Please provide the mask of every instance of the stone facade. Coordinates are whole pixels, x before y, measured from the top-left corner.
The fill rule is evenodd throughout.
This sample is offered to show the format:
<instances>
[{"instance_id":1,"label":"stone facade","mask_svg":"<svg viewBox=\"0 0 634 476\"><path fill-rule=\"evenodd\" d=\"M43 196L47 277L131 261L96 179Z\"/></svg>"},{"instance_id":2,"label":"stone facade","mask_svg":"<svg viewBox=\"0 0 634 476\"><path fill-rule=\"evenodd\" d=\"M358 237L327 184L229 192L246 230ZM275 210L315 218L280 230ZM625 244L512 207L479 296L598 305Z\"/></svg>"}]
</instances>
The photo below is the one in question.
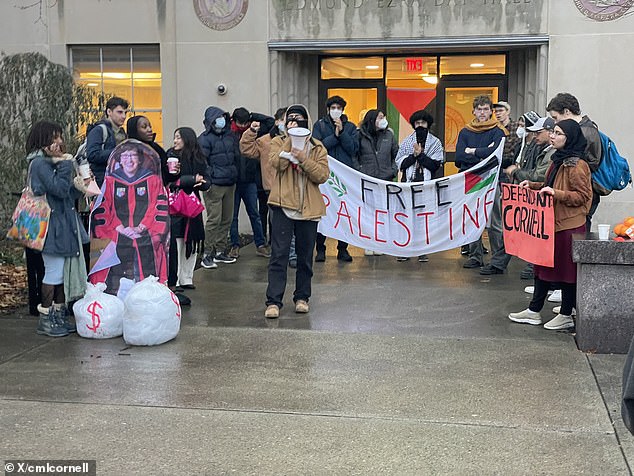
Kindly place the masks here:
<instances>
[{"instance_id":1,"label":"stone facade","mask_svg":"<svg viewBox=\"0 0 634 476\"><path fill-rule=\"evenodd\" d=\"M212 103L228 110L242 105L265 113L290 102L304 102L318 117L319 54L401 54L405 52L505 52L509 53L508 99L515 110L535 109L542 114L549 97L562 90L577 95L583 108L617 144L624 156L634 156L634 140L622 104L627 104L634 65L628 60L634 37L633 1L622 1L601 16L594 10L596 2L577 0L236 0L230 2L175 0L59 0L48 6L19 9L34 2L15 0L0 3L4 27L0 32L0 50L8 54L25 51L39 51L57 63L68 64L68 48L75 45L159 44L161 53L163 129L170 132L178 125L189 125L201 130L203 109ZM630 188L603 199L594 222L614 223L634 213L634 191ZM221 83L227 86L226 95L217 95L216 86ZM225 23L219 28L208 27L208 22ZM201 10L208 20L199 18Z\"/></svg>"}]
</instances>

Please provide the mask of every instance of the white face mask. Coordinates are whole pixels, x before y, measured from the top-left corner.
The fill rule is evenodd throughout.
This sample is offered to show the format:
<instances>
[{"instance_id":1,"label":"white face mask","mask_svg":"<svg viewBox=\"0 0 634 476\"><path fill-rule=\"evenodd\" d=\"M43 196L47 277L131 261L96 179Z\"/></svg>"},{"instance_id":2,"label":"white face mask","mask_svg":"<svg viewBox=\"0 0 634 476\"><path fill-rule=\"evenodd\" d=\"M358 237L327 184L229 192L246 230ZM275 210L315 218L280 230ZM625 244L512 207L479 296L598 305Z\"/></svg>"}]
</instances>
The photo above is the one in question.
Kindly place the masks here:
<instances>
[{"instance_id":1,"label":"white face mask","mask_svg":"<svg viewBox=\"0 0 634 476\"><path fill-rule=\"evenodd\" d=\"M516 131L516 135L521 139L525 138L526 134L526 131L524 127L518 127Z\"/></svg>"},{"instance_id":2,"label":"white face mask","mask_svg":"<svg viewBox=\"0 0 634 476\"><path fill-rule=\"evenodd\" d=\"M380 130L385 130L388 126L388 121L385 117L378 122L377 127Z\"/></svg>"},{"instance_id":3,"label":"white face mask","mask_svg":"<svg viewBox=\"0 0 634 476\"><path fill-rule=\"evenodd\" d=\"M329 111L330 117L334 120L338 119L342 116L343 112L343 110L339 109L330 109Z\"/></svg>"}]
</instances>

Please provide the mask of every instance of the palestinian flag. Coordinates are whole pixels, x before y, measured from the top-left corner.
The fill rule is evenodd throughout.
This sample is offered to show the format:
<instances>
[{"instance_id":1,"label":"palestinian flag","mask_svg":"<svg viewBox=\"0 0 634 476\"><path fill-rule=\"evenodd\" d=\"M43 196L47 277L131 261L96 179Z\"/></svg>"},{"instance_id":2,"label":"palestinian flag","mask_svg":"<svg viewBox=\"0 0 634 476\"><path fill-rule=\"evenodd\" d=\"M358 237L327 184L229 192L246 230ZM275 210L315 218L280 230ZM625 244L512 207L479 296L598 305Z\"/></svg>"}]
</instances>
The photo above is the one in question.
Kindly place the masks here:
<instances>
[{"instance_id":1,"label":"palestinian flag","mask_svg":"<svg viewBox=\"0 0 634 476\"><path fill-rule=\"evenodd\" d=\"M496 171L498 164L498 159L494 156L489 158L487 162L478 169L473 171L467 171L464 176L465 182L465 194L476 192L492 184L496 178Z\"/></svg>"}]
</instances>

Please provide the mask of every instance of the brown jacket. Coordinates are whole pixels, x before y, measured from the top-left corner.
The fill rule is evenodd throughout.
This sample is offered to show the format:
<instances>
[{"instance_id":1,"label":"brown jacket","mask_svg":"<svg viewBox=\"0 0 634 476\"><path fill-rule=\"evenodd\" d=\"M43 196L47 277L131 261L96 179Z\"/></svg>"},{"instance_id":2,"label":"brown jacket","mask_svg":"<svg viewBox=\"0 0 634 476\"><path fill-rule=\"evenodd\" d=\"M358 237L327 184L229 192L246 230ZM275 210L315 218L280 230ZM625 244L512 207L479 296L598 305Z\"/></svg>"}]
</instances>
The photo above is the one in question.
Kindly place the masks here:
<instances>
[{"instance_id":1,"label":"brown jacket","mask_svg":"<svg viewBox=\"0 0 634 476\"><path fill-rule=\"evenodd\" d=\"M274 206L300 211L300 192L299 188L301 181L299 174L304 173L304 183L303 204L301 208L302 218L307 220L316 219L326 214L325 204L318 185L326 182L330 173L327 157L327 151L321 142L315 139L311 139L312 146L308 158L297 166L296 171L288 160L278 156L281 151L291 152L291 138L278 136L272 139L270 144L269 163L275 172L268 203Z\"/></svg>"},{"instance_id":2,"label":"brown jacket","mask_svg":"<svg viewBox=\"0 0 634 476\"><path fill-rule=\"evenodd\" d=\"M273 181L275 176L275 171L268 162L271 140L271 135L267 133L258 138L256 132L249 128L242 135L239 146L242 155L251 159L256 159L260 161L262 184L263 189L267 191L271 190Z\"/></svg>"},{"instance_id":3,"label":"brown jacket","mask_svg":"<svg viewBox=\"0 0 634 476\"><path fill-rule=\"evenodd\" d=\"M586 161L578 158L567 158L558 171L553 184L554 198L555 232L576 228L584 224L592 202L592 190L590 169ZM544 187L544 182L529 182L530 188L536 190Z\"/></svg>"}]
</instances>

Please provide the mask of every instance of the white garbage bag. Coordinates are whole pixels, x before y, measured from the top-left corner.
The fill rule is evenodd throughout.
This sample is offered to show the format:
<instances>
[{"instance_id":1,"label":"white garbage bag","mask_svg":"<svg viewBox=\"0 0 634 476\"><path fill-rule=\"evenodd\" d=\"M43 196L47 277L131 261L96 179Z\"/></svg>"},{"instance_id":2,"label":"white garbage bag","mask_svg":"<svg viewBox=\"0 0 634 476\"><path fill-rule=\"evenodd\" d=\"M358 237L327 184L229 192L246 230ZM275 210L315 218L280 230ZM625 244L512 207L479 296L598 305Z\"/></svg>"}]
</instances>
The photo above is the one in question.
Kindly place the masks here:
<instances>
[{"instance_id":1,"label":"white garbage bag","mask_svg":"<svg viewBox=\"0 0 634 476\"><path fill-rule=\"evenodd\" d=\"M158 277L150 276L135 284L129 291L125 299L125 309L123 327L123 334L125 342L132 345L156 345L164 343L176 337L180 329L181 311L178 299L168 287L158 282Z\"/></svg>"},{"instance_id":2,"label":"white garbage bag","mask_svg":"<svg viewBox=\"0 0 634 476\"><path fill-rule=\"evenodd\" d=\"M98 283L94 285L88 283L86 293L84 297L73 305L73 310L75 317L77 332L80 336L87 338L102 339L117 337L123 335L123 319L125 308L124 303L117 297L104 292L107 287L105 283Z\"/></svg>"}]
</instances>

